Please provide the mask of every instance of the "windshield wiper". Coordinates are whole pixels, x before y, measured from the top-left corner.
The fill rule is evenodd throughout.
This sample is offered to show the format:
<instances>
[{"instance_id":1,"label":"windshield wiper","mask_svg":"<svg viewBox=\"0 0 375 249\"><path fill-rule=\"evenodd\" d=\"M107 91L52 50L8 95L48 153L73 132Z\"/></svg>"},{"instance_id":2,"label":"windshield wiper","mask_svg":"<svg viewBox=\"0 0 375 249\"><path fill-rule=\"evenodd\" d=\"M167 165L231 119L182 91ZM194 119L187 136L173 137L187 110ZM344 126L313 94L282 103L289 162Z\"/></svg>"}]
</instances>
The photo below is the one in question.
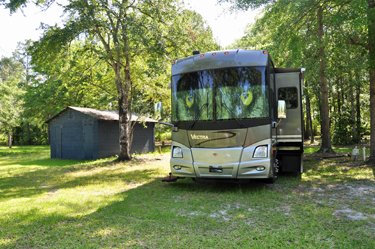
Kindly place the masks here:
<instances>
[{"instance_id":1,"label":"windshield wiper","mask_svg":"<svg viewBox=\"0 0 375 249\"><path fill-rule=\"evenodd\" d=\"M208 110L208 103L204 103L206 104L203 104L199 111L197 116L195 116L191 124L189 125L188 129L191 129L194 125L200 118L203 112L203 108L206 107L207 107Z\"/></svg>"},{"instance_id":2,"label":"windshield wiper","mask_svg":"<svg viewBox=\"0 0 375 249\"><path fill-rule=\"evenodd\" d=\"M246 127L245 126L230 109L225 103L223 100L223 94L221 90L222 89L219 89L221 93L221 102L220 100L221 105L225 107L226 109L232 116L237 122L240 126L242 128Z\"/></svg>"}]
</instances>

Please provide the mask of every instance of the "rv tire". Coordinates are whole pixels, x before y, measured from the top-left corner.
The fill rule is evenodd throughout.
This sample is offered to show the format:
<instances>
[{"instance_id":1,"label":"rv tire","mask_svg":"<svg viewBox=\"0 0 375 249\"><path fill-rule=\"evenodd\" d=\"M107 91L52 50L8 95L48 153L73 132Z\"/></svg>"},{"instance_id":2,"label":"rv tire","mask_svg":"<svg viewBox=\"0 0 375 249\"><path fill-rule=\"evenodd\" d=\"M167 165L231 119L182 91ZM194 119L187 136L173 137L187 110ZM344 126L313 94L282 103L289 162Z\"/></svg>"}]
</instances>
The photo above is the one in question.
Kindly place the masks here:
<instances>
[{"instance_id":1,"label":"rv tire","mask_svg":"<svg viewBox=\"0 0 375 249\"><path fill-rule=\"evenodd\" d=\"M274 183L276 180L276 178L274 177L266 179L263 181L268 184L274 184Z\"/></svg>"},{"instance_id":2,"label":"rv tire","mask_svg":"<svg viewBox=\"0 0 375 249\"><path fill-rule=\"evenodd\" d=\"M265 179L265 182L269 184L273 184L276 180L277 178L277 174L279 169L278 168L278 163L277 159L276 159L272 166L272 177L267 179Z\"/></svg>"}]
</instances>

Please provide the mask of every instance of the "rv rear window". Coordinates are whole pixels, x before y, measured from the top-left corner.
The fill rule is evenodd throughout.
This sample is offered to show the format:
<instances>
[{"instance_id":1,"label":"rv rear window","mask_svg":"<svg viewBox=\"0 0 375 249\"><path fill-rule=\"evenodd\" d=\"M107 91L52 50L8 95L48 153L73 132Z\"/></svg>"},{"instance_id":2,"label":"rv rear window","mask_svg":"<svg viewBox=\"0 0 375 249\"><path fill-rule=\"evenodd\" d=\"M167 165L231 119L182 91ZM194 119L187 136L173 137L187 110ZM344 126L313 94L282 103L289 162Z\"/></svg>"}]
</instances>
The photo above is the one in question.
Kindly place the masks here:
<instances>
[{"instance_id":1,"label":"rv rear window","mask_svg":"<svg viewBox=\"0 0 375 249\"><path fill-rule=\"evenodd\" d=\"M293 87L289 87L291 88L279 88L278 93L278 100L285 100L287 109L294 109L298 107L298 101L297 88Z\"/></svg>"}]
</instances>

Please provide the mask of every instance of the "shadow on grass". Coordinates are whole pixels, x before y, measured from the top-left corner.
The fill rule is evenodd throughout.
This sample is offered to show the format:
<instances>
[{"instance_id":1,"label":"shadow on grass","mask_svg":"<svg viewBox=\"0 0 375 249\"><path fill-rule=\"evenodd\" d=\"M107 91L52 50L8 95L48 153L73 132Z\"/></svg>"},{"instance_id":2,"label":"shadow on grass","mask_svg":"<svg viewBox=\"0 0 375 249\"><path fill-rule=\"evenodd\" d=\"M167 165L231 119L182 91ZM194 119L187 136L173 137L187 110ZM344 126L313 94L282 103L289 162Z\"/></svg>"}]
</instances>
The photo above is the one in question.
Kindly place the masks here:
<instances>
[{"instance_id":1,"label":"shadow on grass","mask_svg":"<svg viewBox=\"0 0 375 249\"><path fill-rule=\"evenodd\" d=\"M34 166L32 165L47 167L59 167L70 166L82 163L86 163L88 161L80 160L62 160L58 159L44 158L45 159L40 159L29 161L27 161L19 163L19 165L24 166Z\"/></svg>"},{"instance_id":2,"label":"shadow on grass","mask_svg":"<svg viewBox=\"0 0 375 249\"><path fill-rule=\"evenodd\" d=\"M5 146L0 146L0 159L1 157L10 156L16 156L16 157L24 155L29 155L35 153L49 153L50 151L50 146L42 145L38 146L14 146L11 148L9 148Z\"/></svg>"},{"instance_id":3,"label":"shadow on grass","mask_svg":"<svg viewBox=\"0 0 375 249\"><path fill-rule=\"evenodd\" d=\"M203 230L208 233L223 229L220 222L214 225L203 213L199 213L202 206L208 207L214 212L227 207L227 203L237 202L239 199L246 200L254 196L262 197L272 190L266 190L264 184L258 180L247 184L221 183L195 183L188 178L175 183L162 183L160 178L154 180L136 188L117 194L120 200L98 209L92 213L83 217L73 217L56 213L47 213L43 216L37 215L40 210L34 208L26 212L14 213L8 223L13 229L3 228L0 232L2 238L8 237L8 241L5 245L9 248L54 247L62 248L71 247L90 247L94 248L109 247L119 248L130 247L138 247L145 243L150 246L150 240L155 242L154 247L164 247L173 237L180 236L180 232L188 233L191 239L195 232L194 228L189 228L191 222L199 223L199 230ZM67 182L58 186L59 188L72 187L92 182L93 178L81 177L73 181ZM107 175L103 180L108 181L113 177L131 179L136 173L127 175L114 173L111 177ZM142 169L143 180L149 179L155 172ZM212 241L206 246L213 247ZM70 206L71 211L78 207ZM72 205L66 202L61 205Z\"/></svg>"},{"instance_id":4,"label":"shadow on grass","mask_svg":"<svg viewBox=\"0 0 375 249\"><path fill-rule=\"evenodd\" d=\"M278 214L287 206L294 205L285 197L292 194L293 188L281 191L271 185L255 180L245 184L240 184L225 182L197 183L187 179L180 180L175 183L162 183L160 178L152 178L156 171L143 169L136 172L126 173L116 171L102 175L88 176L81 176L54 187L61 188L71 188L99 181L109 181L122 178L124 182L133 180L149 182L129 190L116 194L117 200L98 208L93 212L82 217L49 213L37 218L38 209L33 209L15 214L13 220L8 221L12 229L8 231L5 226L0 232L2 238L7 238L6 247L13 248L39 248L44 247L69 248L119 248L134 247L159 248L166 247L185 248L189 246L196 247L203 246L209 248L221 247L236 248L250 244L238 244L239 240L255 245L265 245L262 237L277 245L281 248L292 244L284 244L294 240L287 236L283 230L274 227L280 226L285 229L299 224L303 226L305 217L282 215ZM326 218L327 209L303 202L298 204L303 208L310 205L313 213L312 221L317 217L322 217L326 219L324 224L316 223L308 225L310 229L298 229L292 231L297 238L302 238L300 246L315 247L330 247L329 244L321 244L321 231L339 222L335 219L327 218L333 216L330 212ZM282 174L274 186L293 184L301 184L302 181L298 174ZM264 231L273 231L267 236L256 237L256 233L245 232L256 230L258 226ZM355 248L355 240L360 240L361 236L354 237L355 233L348 231L350 247ZM337 235L332 237L338 247L342 238ZM343 228L348 229L347 223L340 223L335 231ZM258 206L261 213L254 211ZM72 211L78 207L71 206ZM67 206L71 203L62 203ZM368 239L362 235L363 240ZM306 165L308 171L310 166Z\"/></svg>"},{"instance_id":5,"label":"shadow on grass","mask_svg":"<svg viewBox=\"0 0 375 249\"><path fill-rule=\"evenodd\" d=\"M266 182L262 179L254 179L246 181L233 182L220 180L212 180L202 182L192 181L191 179L187 178L183 180L179 180L175 183L165 183L166 187L168 187L177 191L193 191L198 193L203 192L214 194L233 193L242 192L246 194L252 194L253 192L262 191L266 189L271 191L276 189L281 184L288 182L295 184L299 184L301 180L300 174L283 173L278 175L278 178L273 185Z\"/></svg>"},{"instance_id":6,"label":"shadow on grass","mask_svg":"<svg viewBox=\"0 0 375 249\"><path fill-rule=\"evenodd\" d=\"M142 169L125 172L118 169L94 167L100 172L85 172L93 174L78 175L74 177L60 179L64 174L79 172L81 168L77 166L50 167L23 174L17 181L9 179L0 183L0 189L5 190L10 183L8 196L19 197L30 196L50 190L39 186L44 181L51 181L50 189L64 189L117 180L127 183L134 182L141 185L114 195L116 200L96 208L92 213L83 216L45 212L41 217L39 208L32 208L28 211L15 213L7 219L7 223L0 231L5 246L11 248L40 248L44 247L69 248L103 248L147 247L151 248L174 247L188 247L192 242L208 248L222 247L237 248L242 246L237 241L248 241L252 243L262 242L262 237L281 243L286 240L291 241L285 234L286 227L294 227L296 222L302 223L305 217L282 215L278 214L287 206L294 205L287 196L292 196L295 186L324 179L305 179L294 173L281 174L274 185L266 184L260 180L253 180L246 184L223 182L197 183L187 178L173 183L162 183L160 178L153 178L158 172L152 169ZM328 208L305 203L303 199L299 204L301 208L310 205L307 214L313 213L312 222L318 217L325 217L325 223L308 224L310 229L296 229L293 236L304 238L306 247L331 247L330 244L313 244L321 241L321 231L340 222L332 218L332 212ZM305 170L316 174L323 166L324 172L335 173L334 165L325 165L328 161L305 163ZM263 235L255 240L252 234L242 231L254 231L259 227L264 231L272 231L268 237ZM352 243L362 238L369 239L350 232L347 243ZM69 207L72 211L79 209L78 205L91 205L86 203L74 204L66 202L61 204ZM332 231L349 229L346 223L340 223L337 229ZM340 248L340 237L329 240L335 240L336 246ZM292 244L277 244L279 248L288 247ZM355 244L345 244L349 248L356 248ZM90 171L92 166L83 166L86 171ZM275 229L274 223L284 229ZM365 247L373 248L366 243ZM195 244L190 247L200 247ZM3 191L0 196L5 196Z\"/></svg>"},{"instance_id":7,"label":"shadow on grass","mask_svg":"<svg viewBox=\"0 0 375 249\"><path fill-rule=\"evenodd\" d=\"M304 161L305 172L303 178L303 183L310 185L317 185L324 184L322 185L333 184L343 184L351 182L355 182L359 180L368 180L373 181L374 179L375 173L374 169L369 168L370 166L363 162L359 161L354 161L348 160L344 156L344 158L309 160ZM370 176L370 170L372 171Z\"/></svg>"},{"instance_id":8,"label":"shadow on grass","mask_svg":"<svg viewBox=\"0 0 375 249\"><path fill-rule=\"evenodd\" d=\"M99 164L90 164L90 161L66 160L62 160L45 158L44 159L22 162L16 164L23 166L39 166L37 167L31 167L24 169L12 168L11 170L18 172L8 172L13 176L3 177L0 182L0 201L16 198L27 198L57 190L62 189L74 188L78 186L82 187L93 184L100 184L116 180L122 181L125 183L137 181L143 182L150 179L151 176L156 173L154 170L145 169L122 172L112 168L113 161L102 162Z\"/></svg>"},{"instance_id":9,"label":"shadow on grass","mask_svg":"<svg viewBox=\"0 0 375 249\"><path fill-rule=\"evenodd\" d=\"M125 185L130 182L141 182L153 180L151 177L157 173L155 170L146 169L124 172L119 172L109 167L114 163L110 161L102 163L99 165L83 165L88 161L64 160L45 158L44 159L22 162L17 164L23 166L43 166L44 168L35 169L31 168L28 172L23 171L10 177L3 177L0 182L0 200L4 201L9 199L18 198L27 198L42 194L48 193L52 190L66 189L85 186L93 184L99 184L112 181L123 181ZM262 180L252 180L246 183L239 184L237 183L220 181L197 183L188 178L171 184L165 183L162 185L169 193L189 192L193 191L198 193L203 192L214 194L229 193L238 191L242 191L246 193L251 193L251 191L259 191L265 188L274 189L273 185L264 183ZM276 185L287 181L297 185L301 180L298 175L290 174L281 174L277 180ZM88 172L92 169L99 169L106 168L99 172L86 174L82 176L78 172ZM77 173L77 176L66 177L65 174L74 174Z\"/></svg>"}]
</instances>

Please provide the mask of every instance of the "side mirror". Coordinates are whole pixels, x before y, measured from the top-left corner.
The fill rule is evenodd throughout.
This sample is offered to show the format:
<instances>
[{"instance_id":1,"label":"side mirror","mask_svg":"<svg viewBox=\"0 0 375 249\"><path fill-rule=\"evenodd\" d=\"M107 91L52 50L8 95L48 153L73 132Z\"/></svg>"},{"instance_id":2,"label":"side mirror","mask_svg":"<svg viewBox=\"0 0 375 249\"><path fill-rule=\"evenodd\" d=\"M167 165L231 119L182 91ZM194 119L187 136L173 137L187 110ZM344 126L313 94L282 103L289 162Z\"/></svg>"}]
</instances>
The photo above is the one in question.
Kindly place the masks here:
<instances>
[{"instance_id":1,"label":"side mirror","mask_svg":"<svg viewBox=\"0 0 375 249\"><path fill-rule=\"evenodd\" d=\"M156 104L155 102L154 111L154 119L158 120L162 119L163 113L163 109L162 104L161 102L157 102Z\"/></svg>"},{"instance_id":2,"label":"side mirror","mask_svg":"<svg viewBox=\"0 0 375 249\"><path fill-rule=\"evenodd\" d=\"M163 117L163 110L162 103L160 102L156 103L155 102L154 111L154 119L157 120L158 120L158 123L161 124L173 127L172 131L178 132L178 127L176 127L172 124L170 123L162 122L160 121Z\"/></svg>"},{"instance_id":3,"label":"side mirror","mask_svg":"<svg viewBox=\"0 0 375 249\"><path fill-rule=\"evenodd\" d=\"M278 114L278 118L281 119L285 119L286 117L286 104L285 100L278 100L278 108L277 106Z\"/></svg>"}]
</instances>

